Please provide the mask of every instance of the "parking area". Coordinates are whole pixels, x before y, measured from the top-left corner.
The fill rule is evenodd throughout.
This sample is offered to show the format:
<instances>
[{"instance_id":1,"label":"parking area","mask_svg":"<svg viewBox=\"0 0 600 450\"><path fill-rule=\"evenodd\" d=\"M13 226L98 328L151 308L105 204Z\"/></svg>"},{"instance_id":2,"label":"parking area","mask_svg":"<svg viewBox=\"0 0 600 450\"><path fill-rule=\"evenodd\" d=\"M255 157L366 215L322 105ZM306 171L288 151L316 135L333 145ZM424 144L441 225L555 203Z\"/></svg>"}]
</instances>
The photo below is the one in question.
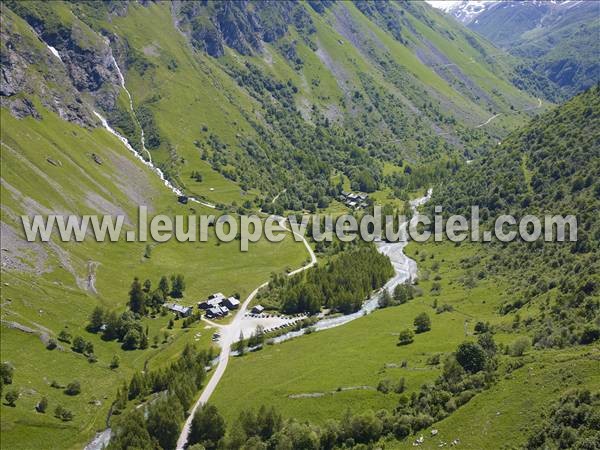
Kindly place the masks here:
<instances>
[{"instance_id":1,"label":"parking area","mask_svg":"<svg viewBox=\"0 0 600 450\"><path fill-rule=\"evenodd\" d=\"M289 327L306 318L308 316L300 314L291 316L263 313L260 314L246 313L241 320L241 330L245 337L251 336L258 326L262 326L265 332L268 332L284 328Z\"/></svg>"}]
</instances>

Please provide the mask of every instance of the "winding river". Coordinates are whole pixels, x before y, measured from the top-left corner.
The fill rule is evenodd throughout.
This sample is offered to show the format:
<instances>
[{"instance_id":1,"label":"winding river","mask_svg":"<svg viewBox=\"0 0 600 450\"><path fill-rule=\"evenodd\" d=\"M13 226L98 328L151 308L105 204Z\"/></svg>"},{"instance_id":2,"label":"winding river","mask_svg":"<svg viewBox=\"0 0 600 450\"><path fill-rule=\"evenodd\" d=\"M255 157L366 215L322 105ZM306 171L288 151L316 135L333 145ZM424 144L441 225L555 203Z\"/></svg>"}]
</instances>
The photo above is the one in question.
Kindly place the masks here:
<instances>
[{"instance_id":1,"label":"winding river","mask_svg":"<svg viewBox=\"0 0 600 450\"><path fill-rule=\"evenodd\" d=\"M397 242L386 242L380 241L376 242L377 248L379 252L389 257L394 268L395 274L382 288L392 292L398 284L409 282L415 279L417 275L417 263L412 259L405 255L404 250L409 241L404 240ZM378 308L378 303L381 290L372 294L370 298L364 302L361 308L356 312L351 314L329 318L325 318L315 323L311 328L312 331L321 331L343 325L373 312ZM432 192L430 188L425 196L409 201L413 215L417 215L417 208L427 202L431 198ZM285 341L305 334L306 329L296 331L292 331L272 339L273 343L280 343ZM402 223L402 229L405 233L408 222Z\"/></svg>"}]
</instances>

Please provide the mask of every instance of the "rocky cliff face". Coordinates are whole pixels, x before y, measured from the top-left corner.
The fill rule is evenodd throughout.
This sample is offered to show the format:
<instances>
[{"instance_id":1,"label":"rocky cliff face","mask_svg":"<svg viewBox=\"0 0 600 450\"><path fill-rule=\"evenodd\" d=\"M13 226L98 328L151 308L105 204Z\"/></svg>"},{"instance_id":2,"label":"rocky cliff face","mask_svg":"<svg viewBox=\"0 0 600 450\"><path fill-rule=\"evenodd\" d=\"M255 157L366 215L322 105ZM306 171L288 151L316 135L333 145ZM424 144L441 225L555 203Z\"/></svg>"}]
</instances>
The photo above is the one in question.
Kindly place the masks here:
<instances>
[{"instance_id":1,"label":"rocky cliff face","mask_svg":"<svg viewBox=\"0 0 600 450\"><path fill-rule=\"evenodd\" d=\"M76 123L89 126L97 123L91 111L96 105L107 112L114 109L119 92L120 80L114 64L109 40L75 17L70 17L69 22L57 17L54 11L42 3L9 2L3 5L2 15L3 19L1 56L2 60L2 88L0 92L2 104L7 105L15 116L22 117L27 115L38 116L33 103L27 98L27 94L36 94L44 106L57 113L64 119Z\"/></svg>"},{"instance_id":2,"label":"rocky cliff face","mask_svg":"<svg viewBox=\"0 0 600 450\"><path fill-rule=\"evenodd\" d=\"M219 57L223 55L225 46L235 49L244 56L262 51L262 42L272 42L282 37L287 31L290 24L294 24L298 30L310 33L313 28L312 21L304 8L294 1L273 1L253 2L244 0L236 2L175 2L173 9L177 24L181 31L187 35L194 47L203 51L214 57Z\"/></svg>"},{"instance_id":3,"label":"rocky cliff face","mask_svg":"<svg viewBox=\"0 0 600 450\"><path fill-rule=\"evenodd\" d=\"M91 123L89 112L84 106L78 93L72 84L65 70L65 66L37 36L23 25L18 17L3 10L3 23L1 35L1 77L0 100L2 106L6 106L15 117L22 118L28 116L40 119L39 114L34 104L28 96L34 93L40 100L42 105L58 113L63 119L87 126Z\"/></svg>"},{"instance_id":4,"label":"rocky cliff face","mask_svg":"<svg viewBox=\"0 0 600 450\"><path fill-rule=\"evenodd\" d=\"M120 81L112 49L122 49L114 52L123 55L121 68L136 64L143 55L134 55L127 42L121 42L119 38L90 27L86 14L76 15L65 7L64 14L59 16L56 9L43 2L28 2L8 1L3 4L2 54L2 101L17 117L38 116L34 104L26 98L27 94L36 93L44 106L58 113L64 119L84 125L96 124L96 118L90 111L95 107L107 112L117 113L116 100L120 91ZM294 24L300 32L307 35L315 31L310 16L296 1L275 1L253 2L245 0L234 2L209 1L197 2L174 2L172 8L175 22L195 48L217 58L225 54L225 47L233 48L244 56L262 52L262 43L275 41L286 33L290 24ZM104 4L101 14L122 15L127 13L129 2L110 2Z\"/></svg>"}]
</instances>

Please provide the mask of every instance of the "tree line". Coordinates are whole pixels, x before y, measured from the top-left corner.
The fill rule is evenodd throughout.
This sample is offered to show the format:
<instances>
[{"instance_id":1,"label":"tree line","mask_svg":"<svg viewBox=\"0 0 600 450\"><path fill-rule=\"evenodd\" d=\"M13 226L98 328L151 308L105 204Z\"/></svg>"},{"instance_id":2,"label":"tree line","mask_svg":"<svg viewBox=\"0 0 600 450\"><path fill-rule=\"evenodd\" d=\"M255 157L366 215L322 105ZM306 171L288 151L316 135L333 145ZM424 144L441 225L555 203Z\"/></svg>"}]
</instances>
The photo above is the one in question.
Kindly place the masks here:
<instances>
[{"instance_id":1,"label":"tree line","mask_svg":"<svg viewBox=\"0 0 600 450\"><path fill-rule=\"evenodd\" d=\"M356 246L331 258L325 265L315 267L294 276L277 275L273 276L267 288L266 297L278 305L281 311L286 314L303 313L314 314L319 312L322 307L347 314L357 311L373 291L383 286L388 279L395 273L388 257L378 252L373 244Z\"/></svg>"},{"instance_id":2,"label":"tree line","mask_svg":"<svg viewBox=\"0 0 600 450\"><path fill-rule=\"evenodd\" d=\"M182 274L172 274L169 280L164 274L160 279L156 289L152 289L152 283L148 278L142 284L136 276L130 286L128 306L130 310L135 313L141 315L145 315L151 312L158 312L162 306L167 300L170 297L175 299L182 298L186 287L185 279Z\"/></svg>"},{"instance_id":3,"label":"tree line","mask_svg":"<svg viewBox=\"0 0 600 450\"><path fill-rule=\"evenodd\" d=\"M101 306L96 306L90 315L86 329L92 333L101 333L102 340L109 341L117 340L122 343L122 348L126 350L143 349L149 348L148 327L144 328L140 320L141 316L159 312L165 302L169 297L176 298L182 297L185 289L185 280L182 274L171 275L171 281L165 276L160 277L157 289L152 289L152 284L150 280L145 280L143 284L135 276L129 291L128 310L120 314ZM91 342L87 342L80 337L76 337L73 343L73 350L80 353L89 354L93 353L93 346ZM59 340L70 340L70 336L59 336ZM191 322L187 321L185 325L189 326ZM192 320L196 320L195 316Z\"/></svg>"},{"instance_id":4,"label":"tree line","mask_svg":"<svg viewBox=\"0 0 600 450\"><path fill-rule=\"evenodd\" d=\"M212 349L200 351L195 346L187 345L178 359L165 368L135 373L128 384L126 383L118 390L116 399L113 405L113 414L121 417L113 418L112 425L113 433L108 448L110 450L138 448L149 449L174 449L185 417L185 412L190 408L206 377L205 369L211 362L214 357ZM144 407L138 408L131 405L133 401L141 401Z\"/></svg>"},{"instance_id":5,"label":"tree line","mask_svg":"<svg viewBox=\"0 0 600 450\"><path fill-rule=\"evenodd\" d=\"M237 419L228 426L214 405L206 404L197 411L192 421L189 443L191 449L281 449L330 450L336 448L367 448L383 438L403 439L441 420L466 403L479 392L491 386L497 378L496 345L491 334L480 335L478 342L463 342L443 363L442 374L432 383L423 385L420 389L409 396L403 394L407 383L402 379L395 384L384 381L377 387L381 392L396 391L400 394L398 406L393 410L366 411L354 413L348 409L339 420L331 419L318 426L309 422L284 418L275 408L262 406L257 410L241 410Z\"/></svg>"}]
</instances>

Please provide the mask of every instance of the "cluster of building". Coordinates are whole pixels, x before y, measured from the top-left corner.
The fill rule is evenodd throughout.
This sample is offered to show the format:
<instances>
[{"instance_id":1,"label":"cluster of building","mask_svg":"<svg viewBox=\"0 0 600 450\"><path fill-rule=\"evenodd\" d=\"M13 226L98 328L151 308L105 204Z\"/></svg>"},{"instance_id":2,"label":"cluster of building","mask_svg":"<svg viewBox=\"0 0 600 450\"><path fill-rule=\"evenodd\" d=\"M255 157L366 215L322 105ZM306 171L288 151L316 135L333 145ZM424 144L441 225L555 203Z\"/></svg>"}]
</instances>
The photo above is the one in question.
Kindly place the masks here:
<instances>
[{"instance_id":1,"label":"cluster of building","mask_svg":"<svg viewBox=\"0 0 600 450\"><path fill-rule=\"evenodd\" d=\"M203 310L205 310L205 314L207 318L215 318L224 317L228 315L230 311L239 307L240 301L234 297L226 297L221 293L210 294L207 300L198 303L198 307Z\"/></svg>"},{"instance_id":2,"label":"cluster of building","mask_svg":"<svg viewBox=\"0 0 600 450\"><path fill-rule=\"evenodd\" d=\"M227 316L231 310L239 309L240 301L234 297L226 297L221 293L216 293L210 295L207 299L198 303L198 308L205 311L205 316L210 319L218 318ZM193 311L193 307L189 306L185 306L175 303L167 303L163 306L180 317L188 317L192 315ZM264 312L264 307L257 305L252 308L252 314L260 314Z\"/></svg>"},{"instance_id":3,"label":"cluster of building","mask_svg":"<svg viewBox=\"0 0 600 450\"><path fill-rule=\"evenodd\" d=\"M355 193L342 191L340 195L339 200L347 206L353 209L364 208L367 206L367 201L368 195L363 193Z\"/></svg>"}]
</instances>

